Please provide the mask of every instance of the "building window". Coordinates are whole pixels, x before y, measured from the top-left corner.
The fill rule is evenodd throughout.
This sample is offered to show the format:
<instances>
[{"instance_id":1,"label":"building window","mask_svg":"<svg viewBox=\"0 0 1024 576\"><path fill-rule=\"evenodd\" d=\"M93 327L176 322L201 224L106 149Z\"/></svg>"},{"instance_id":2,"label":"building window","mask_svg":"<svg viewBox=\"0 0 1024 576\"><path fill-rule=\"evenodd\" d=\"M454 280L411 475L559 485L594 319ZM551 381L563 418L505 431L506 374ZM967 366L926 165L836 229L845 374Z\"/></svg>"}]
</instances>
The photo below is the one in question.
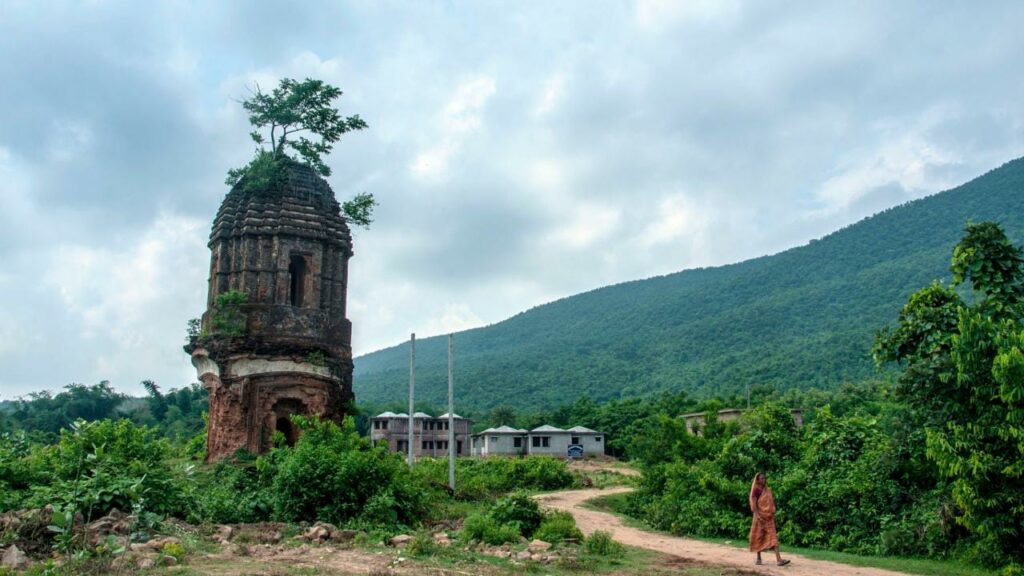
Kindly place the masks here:
<instances>
[{"instance_id":1,"label":"building window","mask_svg":"<svg viewBox=\"0 0 1024 576\"><path fill-rule=\"evenodd\" d=\"M433 450L434 448L434 442L432 441L422 441L421 448L424 450Z\"/></svg>"},{"instance_id":2,"label":"building window","mask_svg":"<svg viewBox=\"0 0 1024 576\"><path fill-rule=\"evenodd\" d=\"M292 255L289 266L290 282L290 302L292 306L300 307L303 305L303 301L305 286L306 264L305 260L302 256L296 255Z\"/></svg>"},{"instance_id":3,"label":"building window","mask_svg":"<svg viewBox=\"0 0 1024 576\"><path fill-rule=\"evenodd\" d=\"M499 441L499 437L497 436L491 436L491 442L497 442Z\"/></svg>"},{"instance_id":4,"label":"building window","mask_svg":"<svg viewBox=\"0 0 1024 576\"><path fill-rule=\"evenodd\" d=\"M514 447L517 448L521 448L522 446L522 438L520 437L516 437L513 439Z\"/></svg>"},{"instance_id":5,"label":"building window","mask_svg":"<svg viewBox=\"0 0 1024 576\"><path fill-rule=\"evenodd\" d=\"M388 421L386 420L380 422L381 426L380 427L381 429L386 430L388 429Z\"/></svg>"},{"instance_id":6,"label":"building window","mask_svg":"<svg viewBox=\"0 0 1024 576\"><path fill-rule=\"evenodd\" d=\"M400 452L406 452L408 448L408 444L407 441L403 440L399 440L397 443L397 451Z\"/></svg>"},{"instance_id":7,"label":"building window","mask_svg":"<svg viewBox=\"0 0 1024 576\"><path fill-rule=\"evenodd\" d=\"M601 442L602 437L601 436L597 436L594 438L596 442Z\"/></svg>"},{"instance_id":8,"label":"building window","mask_svg":"<svg viewBox=\"0 0 1024 576\"><path fill-rule=\"evenodd\" d=\"M571 444L575 445L579 445L580 443L580 438L575 436L571 437Z\"/></svg>"},{"instance_id":9,"label":"building window","mask_svg":"<svg viewBox=\"0 0 1024 576\"><path fill-rule=\"evenodd\" d=\"M550 437L546 436L532 436L532 447L536 448L545 447L545 448L550 446Z\"/></svg>"}]
</instances>

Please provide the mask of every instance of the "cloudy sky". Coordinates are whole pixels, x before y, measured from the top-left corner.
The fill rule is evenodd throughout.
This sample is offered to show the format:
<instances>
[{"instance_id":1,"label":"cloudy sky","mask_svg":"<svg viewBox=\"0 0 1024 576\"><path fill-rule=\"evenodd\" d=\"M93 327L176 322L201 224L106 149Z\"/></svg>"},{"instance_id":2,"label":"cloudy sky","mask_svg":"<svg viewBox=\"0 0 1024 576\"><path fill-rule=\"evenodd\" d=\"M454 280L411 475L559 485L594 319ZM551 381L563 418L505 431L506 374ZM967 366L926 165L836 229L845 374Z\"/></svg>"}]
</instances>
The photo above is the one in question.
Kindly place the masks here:
<instances>
[{"instance_id":1,"label":"cloudy sky","mask_svg":"<svg viewBox=\"0 0 1024 576\"><path fill-rule=\"evenodd\" d=\"M108 379L120 390L140 394L139 380L153 379L166 389L195 380L182 346L187 320L203 312L209 254L206 243L212 218L225 192L224 173L252 155L248 124L238 102L255 83L269 87L282 77L318 77L342 88L341 112L362 115L371 129L345 137L329 158L338 199L369 191L381 201L374 227L357 233L349 299L356 354L395 344L413 331L425 336L497 322L528 307L603 285L695 267L729 263L795 246L892 205L950 187L1024 153L1024 3L863 2L825 3L700 1L454 2L51 2L0 0L0 398Z\"/></svg>"}]
</instances>

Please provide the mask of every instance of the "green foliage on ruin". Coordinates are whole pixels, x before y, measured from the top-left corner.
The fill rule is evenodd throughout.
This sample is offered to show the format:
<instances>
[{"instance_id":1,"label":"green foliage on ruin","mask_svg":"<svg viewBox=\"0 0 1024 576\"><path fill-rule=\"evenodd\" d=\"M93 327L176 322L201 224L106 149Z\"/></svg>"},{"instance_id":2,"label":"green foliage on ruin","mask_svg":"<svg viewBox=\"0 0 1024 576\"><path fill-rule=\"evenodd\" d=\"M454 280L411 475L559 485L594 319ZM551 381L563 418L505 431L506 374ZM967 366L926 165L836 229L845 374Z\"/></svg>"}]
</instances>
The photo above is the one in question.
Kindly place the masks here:
<instances>
[{"instance_id":1,"label":"green foliage on ruin","mask_svg":"<svg viewBox=\"0 0 1024 576\"><path fill-rule=\"evenodd\" d=\"M583 394L598 402L683 390L698 398L742 395L746 386L788 390L835 389L844 383L875 379L877 372L870 353L874 331L892 320L911 294L937 280L947 284L952 278L949 258L967 220L999 222L1013 242L1024 242L1024 159L1013 161L955 189L889 209L800 247L733 265L696 269L605 287L545 304L483 328L456 333L457 393L461 413L472 407L483 413L501 405L532 412L568 404ZM403 397L408 365L408 346L404 344L355 358L354 392L361 402L380 403ZM426 338L417 340L417 396L428 403L444 404L447 392L447 338Z\"/></svg>"},{"instance_id":2,"label":"green foliage on ruin","mask_svg":"<svg viewBox=\"0 0 1024 576\"><path fill-rule=\"evenodd\" d=\"M246 330L246 316L241 307L248 302L248 293L233 289L220 294L216 297L211 316L212 335L227 337L239 337L244 335Z\"/></svg>"},{"instance_id":3,"label":"green foliage on ruin","mask_svg":"<svg viewBox=\"0 0 1024 576\"><path fill-rule=\"evenodd\" d=\"M241 186L246 192L262 192L280 189L287 185L287 162L297 162L308 165L318 174L324 177L331 176L331 168L324 160L344 133L366 129L368 124L357 115L343 117L333 104L342 94L341 90L320 80L306 79L301 82L284 77L274 89L267 94L257 85L250 98L241 101L253 128L250 136L257 146L255 157L245 166L228 170L226 181L227 186ZM350 224L366 228L372 223L373 210L377 204L373 194L361 193L342 203L342 211Z\"/></svg>"}]
</instances>

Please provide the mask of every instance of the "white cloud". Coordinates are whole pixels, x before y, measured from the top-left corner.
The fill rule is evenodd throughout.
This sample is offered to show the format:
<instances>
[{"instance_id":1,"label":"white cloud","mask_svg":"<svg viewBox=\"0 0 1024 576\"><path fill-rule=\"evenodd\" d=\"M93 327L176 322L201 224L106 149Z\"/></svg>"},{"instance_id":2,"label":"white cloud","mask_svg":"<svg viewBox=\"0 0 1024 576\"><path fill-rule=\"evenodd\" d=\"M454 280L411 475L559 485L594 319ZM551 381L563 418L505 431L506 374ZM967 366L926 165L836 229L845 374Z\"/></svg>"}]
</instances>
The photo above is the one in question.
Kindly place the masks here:
<instances>
[{"instance_id":1,"label":"white cloud","mask_svg":"<svg viewBox=\"0 0 1024 576\"><path fill-rule=\"evenodd\" d=\"M68 341L84 347L90 340L98 345L89 376L97 380L113 374L131 374L136 381L166 373L185 360L179 344L183 341L185 320L202 313L205 302L205 282L209 253L205 245L207 225L193 218L172 214L161 214L150 229L139 238L125 238L120 243L98 248L82 245L59 245L53 248L43 283L57 294L69 316L78 320L82 333L67 335ZM167 384L179 386L188 382L173 382Z\"/></svg>"},{"instance_id":2,"label":"white cloud","mask_svg":"<svg viewBox=\"0 0 1024 576\"><path fill-rule=\"evenodd\" d=\"M551 76L545 81L541 92L534 109L535 116L544 116L551 112L560 104L564 97L566 82L566 77L564 73L556 73Z\"/></svg>"},{"instance_id":3,"label":"white cloud","mask_svg":"<svg viewBox=\"0 0 1024 576\"><path fill-rule=\"evenodd\" d=\"M646 247L650 247L661 244L676 242L682 240L697 241L707 228L709 223L705 215L701 213L684 194L674 194L663 199L659 204L655 218L642 232L639 237L640 243Z\"/></svg>"},{"instance_id":4,"label":"white cloud","mask_svg":"<svg viewBox=\"0 0 1024 576\"><path fill-rule=\"evenodd\" d=\"M687 23L691 22L701 24L729 17L735 16L739 9L739 3L734 0L635 0L634 7L634 17L637 24L642 28L662 29L681 23Z\"/></svg>"},{"instance_id":5,"label":"white cloud","mask_svg":"<svg viewBox=\"0 0 1024 576\"><path fill-rule=\"evenodd\" d=\"M481 326L485 324L483 319L471 310L470 306L466 304L447 304L442 314L425 322L422 331L418 336L426 337L457 332Z\"/></svg>"},{"instance_id":6,"label":"white cloud","mask_svg":"<svg viewBox=\"0 0 1024 576\"><path fill-rule=\"evenodd\" d=\"M413 174L425 180L441 180L447 176L451 159L461 148L466 137L481 128L483 108L496 90L494 78L480 77L464 81L459 85L452 96L444 106L439 116L437 133L433 136L434 141L417 155L410 168Z\"/></svg>"},{"instance_id":7,"label":"white cloud","mask_svg":"<svg viewBox=\"0 0 1024 576\"><path fill-rule=\"evenodd\" d=\"M557 245L564 245L573 250L583 250L591 247L596 243L609 237L617 228L621 219L621 213L613 207L595 204L583 204L577 205L571 209L570 213L563 216L566 223L554 231L552 240Z\"/></svg>"},{"instance_id":8,"label":"white cloud","mask_svg":"<svg viewBox=\"0 0 1024 576\"><path fill-rule=\"evenodd\" d=\"M825 181L817 193L818 198L825 206L819 211L824 214L833 214L846 209L869 193L885 186L895 185L911 195L919 195L949 188L956 183L942 169L961 164L963 160L959 154L927 139L923 134L910 134L899 136L894 140L883 143L879 148L870 151L867 156L856 160Z\"/></svg>"}]
</instances>

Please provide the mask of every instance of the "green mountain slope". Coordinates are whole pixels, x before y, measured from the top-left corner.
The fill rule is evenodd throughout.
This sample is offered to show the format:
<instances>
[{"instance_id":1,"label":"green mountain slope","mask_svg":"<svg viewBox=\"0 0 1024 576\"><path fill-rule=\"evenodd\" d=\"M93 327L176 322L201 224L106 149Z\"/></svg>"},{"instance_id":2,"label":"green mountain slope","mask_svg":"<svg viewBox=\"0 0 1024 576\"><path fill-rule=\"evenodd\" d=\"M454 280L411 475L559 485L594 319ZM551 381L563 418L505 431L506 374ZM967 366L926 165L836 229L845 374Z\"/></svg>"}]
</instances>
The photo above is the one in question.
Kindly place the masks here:
<instances>
[{"instance_id":1,"label":"green mountain slope","mask_svg":"<svg viewBox=\"0 0 1024 576\"><path fill-rule=\"evenodd\" d=\"M825 388L875 375L869 352L875 330L895 319L898 310L910 294L934 280L949 281L949 255L968 219L999 221L1016 244L1024 240L1024 159L1018 159L954 189L892 208L810 243L781 253L721 267L692 270L606 287L539 306L494 325L456 334L458 402L481 410L502 404L524 409L550 408L570 402L583 393L596 400L642 395L663 390L688 390L700 395L742 390L747 383L785 388ZM355 359L355 391L358 402L384 403L407 398L408 343ZM441 405L446 401L446 337L417 341L417 399Z\"/></svg>"}]
</instances>

